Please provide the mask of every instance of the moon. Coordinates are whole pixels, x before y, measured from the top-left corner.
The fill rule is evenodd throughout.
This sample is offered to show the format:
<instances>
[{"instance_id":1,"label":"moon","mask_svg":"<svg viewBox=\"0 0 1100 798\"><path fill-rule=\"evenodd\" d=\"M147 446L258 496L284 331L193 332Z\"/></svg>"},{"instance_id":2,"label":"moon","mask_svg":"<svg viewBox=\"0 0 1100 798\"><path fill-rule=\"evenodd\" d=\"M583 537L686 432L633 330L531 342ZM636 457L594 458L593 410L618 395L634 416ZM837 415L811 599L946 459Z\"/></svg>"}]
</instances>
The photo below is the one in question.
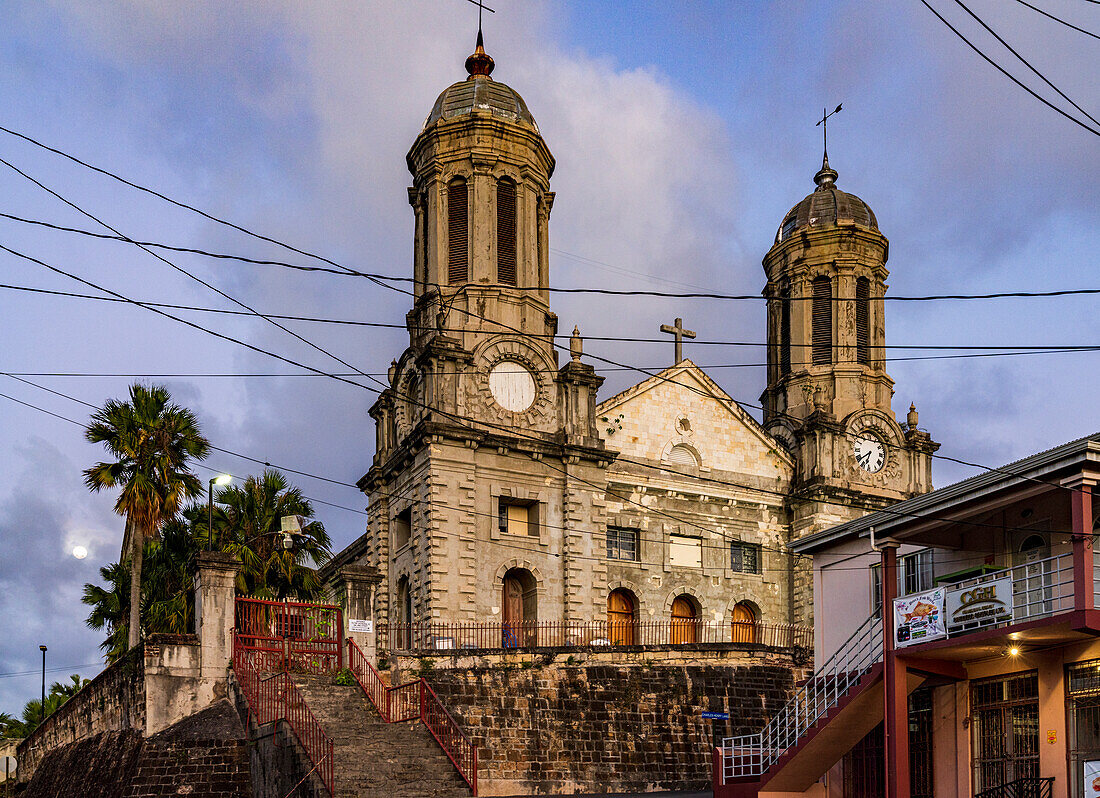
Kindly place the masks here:
<instances>
[{"instance_id":1,"label":"moon","mask_svg":"<svg viewBox=\"0 0 1100 798\"><path fill-rule=\"evenodd\" d=\"M83 559L87 557L88 551L86 547L82 545L76 545L72 550L72 556L78 559Z\"/></svg>"}]
</instances>

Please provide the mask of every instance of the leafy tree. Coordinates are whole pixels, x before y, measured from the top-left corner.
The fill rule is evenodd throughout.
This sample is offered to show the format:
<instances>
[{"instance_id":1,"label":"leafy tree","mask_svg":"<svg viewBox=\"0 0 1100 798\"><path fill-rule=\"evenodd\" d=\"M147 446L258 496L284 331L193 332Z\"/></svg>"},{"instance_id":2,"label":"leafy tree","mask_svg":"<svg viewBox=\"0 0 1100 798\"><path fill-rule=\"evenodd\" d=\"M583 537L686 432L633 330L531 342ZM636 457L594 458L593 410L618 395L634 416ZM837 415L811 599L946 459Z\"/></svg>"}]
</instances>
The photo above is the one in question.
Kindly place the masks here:
<instances>
[{"instance_id":1,"label":"leafy tree","mask_svg":"<svg viewBox=\"0 0 1100 798\"><path fill-rule=\"evenodd\" d=\"M99 646L104 651L107 663L113 663L127 652L127 608L129 604L130 575L128 566L118 563L113 563L99 569L100 575L107 587L89 583L85 583L81 602L93 607L85 623L90 627L97 630L107 630L108 636Z\"/></svg>"},{"instance_id":2,"label":"leafy tree","mask_svg":"<svg viewBox=\"0 0 1100 798\"><path fill-rule=\"evenodd\" d=\"M130 387L128 403L110 399L94 413L84 435L89 442L103 444L114 461L98 463L84 472L85 485L94 492L115 487L121 489L113 510L126 519L124 546L129 548L131 565L128 622L127 644L130 649L139 643L141 628L141 574L145 542L155 537L164 522L177 514L186 499L201 495L202 484L188 469L188 461L204 459L210 444L201 434L196 418L190 411L173 403L164 387L135 384Z\"/></svg>"},{"instance_id":3,"label":"leafy tree","mask_svg":"<svg viewBox=\"0 0 1100 798\"><path fill-rule=\"evenodd\" d=\"M313 508L298 488L289 485L284 475L272 468L258 477L250 475L242 486L231 485L221 489L216 495L217 506L213 518L215 548L240 557L242 565L237 582L237 594L273 598L315 598L320 594L322 586L315 569L309 563L319 566L331 559L331 541L321 522L314 521L302 527L302 536L296 537L291 549L284 548L281 532L281 517L292 515L312 517ZM190 513L194 526L205 531L206 515L193 509Z\"/></svg>"},{"instance_id":4,"label":"leafy tree","mask_svg":"<svg viewBox=\"0 0 1100 798\"><path fill-rule=\"evenodd\" d=\"M0 737L11 738L23 738L28 736L40 725L44 718L52 714L89 682L76 674L72 674L68 682L56 682L52 684L45 700L45 713L44 716L42 700L38 698L28 701L24 707L21 719L17 719L8 713L0 713Z\"/></svg>"}]
</instances>

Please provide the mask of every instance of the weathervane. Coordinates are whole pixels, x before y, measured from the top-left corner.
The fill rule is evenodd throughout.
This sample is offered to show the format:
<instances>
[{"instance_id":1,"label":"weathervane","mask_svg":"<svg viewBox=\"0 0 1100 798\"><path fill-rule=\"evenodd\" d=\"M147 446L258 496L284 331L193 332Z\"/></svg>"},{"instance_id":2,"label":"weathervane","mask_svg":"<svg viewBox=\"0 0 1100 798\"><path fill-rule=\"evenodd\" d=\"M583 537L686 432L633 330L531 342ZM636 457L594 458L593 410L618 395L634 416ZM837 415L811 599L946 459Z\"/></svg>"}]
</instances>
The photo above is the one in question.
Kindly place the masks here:
<instances>
[{"instance_id":1,"label":"weathervane","mask_svg":"<svg viewBox=\"0 0 1100 798\"><path fill-rule=\"evenodd\" d=\"M822 168L815 177L815 182L821 189L834 184L838 174L830 168L827 153L827 122L828 118L838 113L842 110L842 104L838 104L832 112L828 112L827 108L823 108L823 116L814 126L823 126L823 161Z\"/></svg>"}]
</instances>

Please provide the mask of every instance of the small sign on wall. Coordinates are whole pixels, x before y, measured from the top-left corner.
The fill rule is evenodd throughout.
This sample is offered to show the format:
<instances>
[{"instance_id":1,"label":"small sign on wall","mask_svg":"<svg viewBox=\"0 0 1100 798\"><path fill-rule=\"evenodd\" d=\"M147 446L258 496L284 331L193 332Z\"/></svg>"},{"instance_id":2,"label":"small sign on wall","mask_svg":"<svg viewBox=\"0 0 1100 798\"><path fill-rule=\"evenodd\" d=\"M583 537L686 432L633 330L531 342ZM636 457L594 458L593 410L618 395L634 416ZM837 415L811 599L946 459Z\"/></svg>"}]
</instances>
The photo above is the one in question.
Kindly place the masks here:
<instances>
[{"instance_id":1,"label":"small sign on wall","mask_svg":"<svg viewBox=\"0 0 1100 798\"><path fill-rule=\"evenodd\" d=\"M348 623L350 632L367 633L373 633L373 621L370 619L349 619Z\"/></svg>"},{"instance_id":2,"label":"small sign on wall","mask_svg":"<svg viewBox=\"0 0 1100 798\"><path fill-rule=\"evenodd\" d=\"M703 719L720 720L729 720L729 714L725 712L709 711L705 711L701 713Z\"/></svg>"},{"instance_id":3,"label":"small sign on wall","mask_svg":"<svg viewBox=\"0 0 1100 798\"><path fill-rule=\"evenodd\" d=\"M1047 730L1046 736L1048 744L1055 744L1057 741L1057 730Z\"/></svg>"},{"instance_id":4,"label":"small sign on wall","mask_svg":"<svg viewBox=\"0 0 1100 798\"><path fill-rule=\"evenodd\" d=\"M895 646L903 647L946 637L946 631L943 620L944 588L937 588L930 591L893 600Z\"/></svg>"}]
</instances>

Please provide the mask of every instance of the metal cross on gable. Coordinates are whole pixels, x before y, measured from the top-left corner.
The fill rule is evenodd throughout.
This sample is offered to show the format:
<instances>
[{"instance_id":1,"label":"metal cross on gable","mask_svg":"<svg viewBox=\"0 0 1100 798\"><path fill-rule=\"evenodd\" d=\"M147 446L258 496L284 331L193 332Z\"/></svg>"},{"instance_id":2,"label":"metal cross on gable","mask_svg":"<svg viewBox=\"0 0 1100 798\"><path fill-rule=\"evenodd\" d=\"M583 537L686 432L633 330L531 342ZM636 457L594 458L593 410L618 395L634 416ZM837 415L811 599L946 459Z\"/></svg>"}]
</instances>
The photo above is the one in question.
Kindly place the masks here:
<instances>
[{"instance_id":1,"label":"metal cross on gable","mask_svg":"<svg viewBox=\"0 0 1100 798\"><path fill-rule=\"evenodd\" d=\"M674 325L661 324L660 331L664 333L668 333L674 335L675 351L675 360L673 365L678 364L683 359L682 354L682 338L694 339L697 336L695 332L684 328L682 322L682 318L676 318Z\"/></svg>"},{"instance_id":2,"label":"metal cross on gable","mask_svg":"<svg viewBox=\"0 0 1100 798\"><path fill-rule=\"evenodd\" d=\"M817 122L815 126L823 126L823 141L825 156L827 160L827 122L828 118L838 113L842 110L842 104L838 104L832 112L827 112L827 109L823 109L823 117ZM475 0L469 0L472 2Z\"/></svg>"},{"instance_id":3,"label":"metal cross on gable","mask_svg":"<svg viewBox=\"0 0 1100 798\"><path fill-rule=\"evenodd\" d=\"M481 30L482 14L483 10L487 10L491 13L495 13L495 10L485 5L483 0L466 0L471 3L478 6L479 10L478 22L479 24L479 31Z\"/></svg>"}]
</instances>

